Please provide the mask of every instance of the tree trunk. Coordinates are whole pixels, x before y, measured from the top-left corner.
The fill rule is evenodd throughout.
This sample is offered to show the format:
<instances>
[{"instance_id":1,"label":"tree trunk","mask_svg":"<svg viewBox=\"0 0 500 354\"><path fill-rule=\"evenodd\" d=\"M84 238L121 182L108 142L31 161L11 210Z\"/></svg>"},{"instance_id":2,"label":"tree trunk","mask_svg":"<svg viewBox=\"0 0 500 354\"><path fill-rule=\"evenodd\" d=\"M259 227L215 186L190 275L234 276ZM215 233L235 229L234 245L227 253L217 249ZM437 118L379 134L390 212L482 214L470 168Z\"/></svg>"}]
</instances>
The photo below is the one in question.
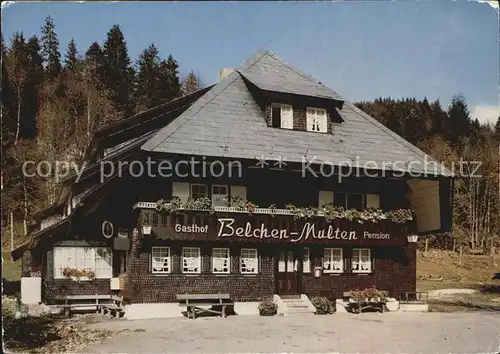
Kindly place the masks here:
<instances>
[{"instance_id":1,"label":"tree trunk","mask_svg":"<svg viewBox=\"0 0 500 354\"><path fill-rule=\"evenodd\" d=\"M23 177L23 190L24 198L23 202L24 214L23 219L24 231L24 235L25 237L28 233L28 194L26 186L26 180L24 176Z\"/></svg>"},{"instance_id":2,"label":"tree trunk","mask_svg":"<svg viewBox=\"0 0 500 354\"><path fill-rule=\"evenodd\" d=\"M16 127L16 131L14 144L16 145L19 139L20 131L21 110L21 97L20 90L18 90L17 101L17 110Z\"/></svg>"},{"instance_id":3,"label":"tree trunk","mask_svg":"<svg viewBox=\"0 0 500 354\"><path fill-rule=\"evenodd\" d=\"M474 236L474 210L473 205L474 207L473 196L474 196L473 191L473 184L474 180L470 178L469 179L469 195L470 201L469 205L470 221L470 233L471 231L470 238L470 244L472 249L476 248L475 247Z\"/></svg>"}]
</instances>

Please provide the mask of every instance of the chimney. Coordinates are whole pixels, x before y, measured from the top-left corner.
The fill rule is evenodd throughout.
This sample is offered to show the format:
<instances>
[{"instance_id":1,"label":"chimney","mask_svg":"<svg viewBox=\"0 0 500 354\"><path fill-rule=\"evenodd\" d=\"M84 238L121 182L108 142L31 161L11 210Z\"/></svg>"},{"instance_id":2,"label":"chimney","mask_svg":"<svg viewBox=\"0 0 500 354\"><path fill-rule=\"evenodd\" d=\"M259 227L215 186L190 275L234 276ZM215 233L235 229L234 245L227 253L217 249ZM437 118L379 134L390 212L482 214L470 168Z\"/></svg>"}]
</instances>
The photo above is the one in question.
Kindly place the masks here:
<instances>
[{"instance_id":1,"label":"chimney","mask_svg":"<svg viewBox=\"0 0 500 354\"><path fill-rule=\"evenodd\" d=\"M219 82L223 80L226 77L231 74L234 70L230 68L223 68L220 70L219 77Z\"/></svg>"}]
</instances>

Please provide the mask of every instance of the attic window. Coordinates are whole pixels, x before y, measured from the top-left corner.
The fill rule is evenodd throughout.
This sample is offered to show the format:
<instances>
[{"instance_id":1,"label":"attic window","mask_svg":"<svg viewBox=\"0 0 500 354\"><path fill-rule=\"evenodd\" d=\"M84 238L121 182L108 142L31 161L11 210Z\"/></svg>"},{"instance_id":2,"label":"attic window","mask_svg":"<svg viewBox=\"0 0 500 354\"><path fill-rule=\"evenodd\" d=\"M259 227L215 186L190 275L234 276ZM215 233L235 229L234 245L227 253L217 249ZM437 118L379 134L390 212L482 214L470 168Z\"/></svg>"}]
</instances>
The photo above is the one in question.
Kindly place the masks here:
<instances>
[{"instance_id":1,"label":"attic window","mask_svg":"<svg viewBox=\"0 0 500 354\"><path fill-rule=\"evenodd\" d=\"M276 128L293 129L293 110L291 105L289 105L278 103L271 103L271 123L272 127Z\"/></svg>"},{"instance_id":2,"label":"attic window","mask_svg":"<svg viewBox=\"0 0 500 354\"><path fill-rule=\"evenodd\" d=\"M327 133L327 115L325 109L308 107L306 114L306 119L307 131L320 132Z\"/></svg>"}]
</instances>

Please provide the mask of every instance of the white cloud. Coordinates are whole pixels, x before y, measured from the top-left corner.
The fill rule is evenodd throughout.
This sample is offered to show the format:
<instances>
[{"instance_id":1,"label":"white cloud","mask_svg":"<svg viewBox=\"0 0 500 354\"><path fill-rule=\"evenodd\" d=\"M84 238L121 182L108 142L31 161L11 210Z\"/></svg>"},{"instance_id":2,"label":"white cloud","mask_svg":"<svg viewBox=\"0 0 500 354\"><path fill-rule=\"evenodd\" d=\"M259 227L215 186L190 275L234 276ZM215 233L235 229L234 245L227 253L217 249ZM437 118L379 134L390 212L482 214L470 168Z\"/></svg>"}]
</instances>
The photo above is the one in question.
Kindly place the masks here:
<instances>
[{"instance_id":1,"label":"white cloud","mask_svg":"<svg viewBox=\"0 0 500 354\"><path fill-rule=\"evenodd\" d=\"M491 7L495 9L499 9L499 4L497 0L468 0L471 1L477 1L479 3L486 3L491 6Z\"/></svg>"},{"instance_id":2,"label":"white cloud","mask_svg":"<svg viewBox=\"0 0 500 354\"><path fill-rule=\"evenodd\" d=\"M471 113L472 118L475 119L477 118L481 123L495 123L500 115L500 105L498 106L482 104L481 105L477 105L472 108Z\"/></svg>"},{"instance_id":3,"label":"white cloud","mask_svg":"<svg viewBox=\"0 0 500 354\"><path fill-rule=\"evenodd\" d=\"M5 1L1 3L1 8L2 10L15 3L15 1Z\"/></svg>"}]
</instances>

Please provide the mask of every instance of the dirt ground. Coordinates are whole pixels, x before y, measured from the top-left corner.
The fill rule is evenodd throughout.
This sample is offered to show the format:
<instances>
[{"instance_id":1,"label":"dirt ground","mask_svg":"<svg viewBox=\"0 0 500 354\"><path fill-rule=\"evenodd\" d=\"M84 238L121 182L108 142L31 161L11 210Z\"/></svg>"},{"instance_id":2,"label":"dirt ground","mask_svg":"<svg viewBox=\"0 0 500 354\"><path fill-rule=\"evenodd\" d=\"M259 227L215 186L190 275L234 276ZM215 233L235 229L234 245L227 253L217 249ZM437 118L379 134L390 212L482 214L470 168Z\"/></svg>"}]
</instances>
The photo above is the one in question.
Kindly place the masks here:
<instances>
[{"instance_id":1,"label":"dirt ground","mask_svg":"<svg viewBox=\"0 0 500 354\"><path fill-rule=\"evenodd\" d=\"M217 317L191 319L159 319L128 321L124 320L93 325L93 328L113 330L127 329L135 332L117 335L104 343L85 348L81 353L164 353L168 352L201 353L257 352L358 352L381 353L427 353L450 352L459 353L498 352L500 348L500 315L488 312L472 312L466 313L366 313L360 315L342 314L319 316L295 315L286 317L232 316L225 319Z\"/></svg>"}]
</instances>

